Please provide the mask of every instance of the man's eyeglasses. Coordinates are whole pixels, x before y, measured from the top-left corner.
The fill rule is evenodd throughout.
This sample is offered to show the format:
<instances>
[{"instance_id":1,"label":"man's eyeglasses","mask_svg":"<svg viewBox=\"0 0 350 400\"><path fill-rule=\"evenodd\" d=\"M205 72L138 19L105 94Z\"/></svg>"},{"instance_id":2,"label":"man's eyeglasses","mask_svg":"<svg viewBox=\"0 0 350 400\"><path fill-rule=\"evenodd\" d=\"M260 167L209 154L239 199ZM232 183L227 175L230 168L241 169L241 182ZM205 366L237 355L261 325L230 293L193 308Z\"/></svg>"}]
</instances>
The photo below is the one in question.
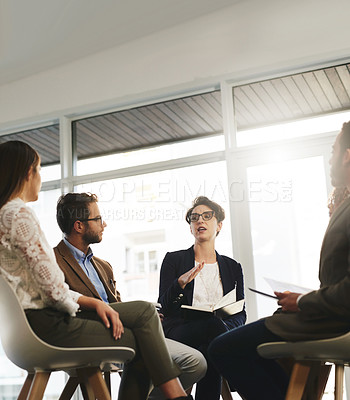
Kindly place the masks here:
<instances>
[{"instance_id":1,"label":"man's eyeglasses","mask_svg":"<svg viewBox=\"0 0 350 400\"><path fill-rule=\"evenodd\" d=\"M85 219L80 219L78 220L82 222L93 221L100 221L101 225L103 225L104 221L102 217L103 216L97 216L97 217Z\"/></svg>"},{"instance_id":2,"label":"man's eyeglasses","mask_svg":"<svg viewBox=\"0 0 350 400\"><path fill-rule=\"evenodd\" d=\"M197 222L201 216L203 220L203 221L207 221L211 220L215 213L214 211L206 211L201 214L197 213L193 213L189 215L190 222Z\"/></svg>"}]
</instances>

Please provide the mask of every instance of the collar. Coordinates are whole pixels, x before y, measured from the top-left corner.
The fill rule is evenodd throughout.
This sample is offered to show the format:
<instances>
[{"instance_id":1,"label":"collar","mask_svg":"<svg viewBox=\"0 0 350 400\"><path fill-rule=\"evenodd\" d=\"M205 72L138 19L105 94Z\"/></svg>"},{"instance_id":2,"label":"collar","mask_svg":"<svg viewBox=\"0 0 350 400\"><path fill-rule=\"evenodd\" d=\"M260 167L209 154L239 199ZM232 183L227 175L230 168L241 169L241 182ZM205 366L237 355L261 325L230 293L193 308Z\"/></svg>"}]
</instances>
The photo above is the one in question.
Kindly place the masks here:
<instances>
[{"instance_id":1,"label":"collar","mask_svg":"<svg viewBox=\"0 0 350 400\"><path fill-rule=\"evenodd\" d=\"M87 259L89 262L93 256L93 253L90 247L89 246L88 253L86 254L74 246L65 238L63 238L63 240L66 245L69 249L74 257L79 264L79 262L83 262Z\"/></svg>"}]
</instances>

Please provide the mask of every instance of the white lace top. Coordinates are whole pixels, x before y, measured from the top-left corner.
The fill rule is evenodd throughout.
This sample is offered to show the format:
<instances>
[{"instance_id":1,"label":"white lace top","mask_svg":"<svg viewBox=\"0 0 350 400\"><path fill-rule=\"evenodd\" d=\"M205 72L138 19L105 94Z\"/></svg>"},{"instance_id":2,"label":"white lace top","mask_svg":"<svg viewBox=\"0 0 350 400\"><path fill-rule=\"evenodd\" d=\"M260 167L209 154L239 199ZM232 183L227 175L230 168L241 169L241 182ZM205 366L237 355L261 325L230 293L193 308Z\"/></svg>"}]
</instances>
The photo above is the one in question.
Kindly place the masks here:
<instances>
[{"instance_id":1,"label":"white lace top","mask_svg":"<svg viewBox=\"0 0 350 400\"><path fill-rule=\"evenodd\" d=\"M24 309L40 309L46 307L53 307L74 316L79 307L77 301L81 294L70 290L64 280L64 274L56 263L54 254L45 237L40 227L39 222L34 212L20 199L16 198L5 204L0 210L0 272L10 283L17 294Z\"/></svg>"}]
</instances>

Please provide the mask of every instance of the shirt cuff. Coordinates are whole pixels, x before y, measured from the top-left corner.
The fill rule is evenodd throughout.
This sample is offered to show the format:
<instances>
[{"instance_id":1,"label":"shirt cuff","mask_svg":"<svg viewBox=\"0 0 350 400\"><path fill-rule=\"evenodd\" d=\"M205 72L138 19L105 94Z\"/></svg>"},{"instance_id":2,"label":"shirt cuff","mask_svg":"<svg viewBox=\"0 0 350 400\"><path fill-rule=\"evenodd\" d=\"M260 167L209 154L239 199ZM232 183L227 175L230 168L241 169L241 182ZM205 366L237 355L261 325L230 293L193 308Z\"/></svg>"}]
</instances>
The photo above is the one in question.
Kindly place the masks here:
<instances>
[{"instance_id":1,"label":"shirt cuff","mask_svg":"<svg viewBox=\"0 0 350 400\"><path fill-rule=\"evenodd\" d=\"M296 302L299 307L299 303L300 299L306 294L303 294L299 295L296 301Z\"/></svg>"}]
</instances>

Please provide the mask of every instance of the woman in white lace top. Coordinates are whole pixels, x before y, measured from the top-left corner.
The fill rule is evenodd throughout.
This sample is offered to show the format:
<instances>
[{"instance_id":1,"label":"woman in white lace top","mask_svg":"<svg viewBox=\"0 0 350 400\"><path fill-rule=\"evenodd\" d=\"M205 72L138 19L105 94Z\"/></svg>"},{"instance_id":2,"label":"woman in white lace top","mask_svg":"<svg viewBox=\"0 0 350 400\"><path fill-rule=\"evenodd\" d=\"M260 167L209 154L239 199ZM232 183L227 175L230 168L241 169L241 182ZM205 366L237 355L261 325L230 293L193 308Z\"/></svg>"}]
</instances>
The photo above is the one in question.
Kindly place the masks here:
<instances>
[{"instance_id":1,"label":"woman in white lace top","mask_svg":"<svg viewBox=\"0 0 350 400\"><path fill-rule=\"evenodd\" d=\"M162 390L165 396L170 399L188 399L177 378L181 371L172 361L165 344L158 315L153 305L143 301L119 303L115 308L98 299L87 297L70 290L65 282L63 273L56 263L53 252L47 242L34 213L25 203L37 200L41 185L40 168L40 157L29 145L19 141L11 141L0 144L0 272L14 288L33 330L46 342L63 347L96 346L130 346L136 350L136 356L125 368L119 392L119 400L142 400L147 399L151 381ZM91 318L81 317L78 310L91 310ZM144 374L143 379L139 379L140 371Z\"/></svg>"}]
</instances>

